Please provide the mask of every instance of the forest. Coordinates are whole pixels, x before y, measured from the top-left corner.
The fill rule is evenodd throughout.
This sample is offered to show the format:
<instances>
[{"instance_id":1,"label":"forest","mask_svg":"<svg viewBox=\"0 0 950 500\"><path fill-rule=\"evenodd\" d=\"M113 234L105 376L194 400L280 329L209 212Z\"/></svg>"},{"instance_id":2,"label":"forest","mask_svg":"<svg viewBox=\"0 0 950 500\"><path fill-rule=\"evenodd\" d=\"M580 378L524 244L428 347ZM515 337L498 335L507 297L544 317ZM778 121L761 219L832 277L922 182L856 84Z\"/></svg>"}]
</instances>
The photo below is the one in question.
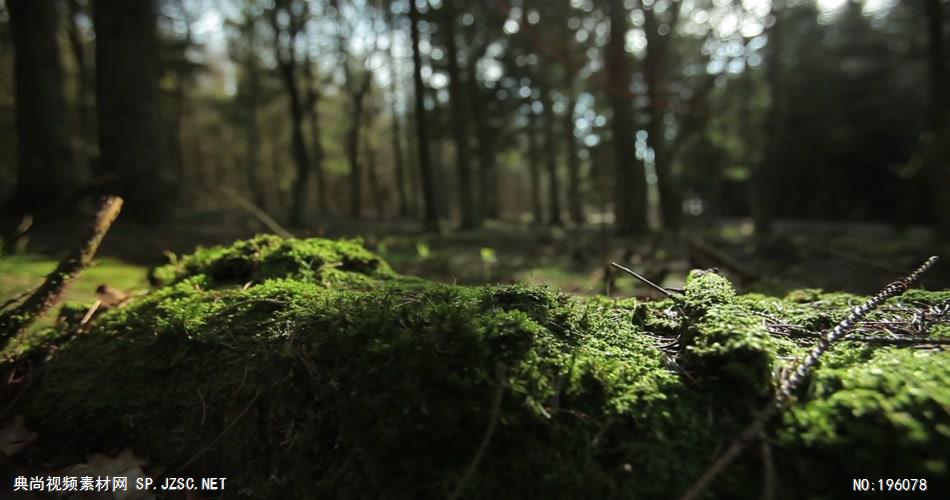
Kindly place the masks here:
<instances>
[{"instance_id":1,"label":"forest","mask_svg":"<svg viewBox=\"0 0 950 500\"><path fill-rule=\"evenodd\" d=\"M939 495L950 483L950 285L950 226L950 1L928 0L0 0L0 479L3 498L257 498L838 498L869 490ZM83 489L83 477L125 477L125 489ZM160 485L178 476L205 486L184 493ZM228 478L222 491L200 478Z\"/></svg>"}]
</instances>

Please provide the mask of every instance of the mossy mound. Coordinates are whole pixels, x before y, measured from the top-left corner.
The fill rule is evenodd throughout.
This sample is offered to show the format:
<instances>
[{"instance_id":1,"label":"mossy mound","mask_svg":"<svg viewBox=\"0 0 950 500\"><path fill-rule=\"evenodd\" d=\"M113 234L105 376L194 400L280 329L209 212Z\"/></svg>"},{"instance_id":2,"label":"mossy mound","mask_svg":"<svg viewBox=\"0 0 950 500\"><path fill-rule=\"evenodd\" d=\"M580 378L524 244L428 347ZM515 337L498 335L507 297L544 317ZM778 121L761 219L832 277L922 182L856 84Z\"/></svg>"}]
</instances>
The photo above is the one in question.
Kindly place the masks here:
<instances>
[{"instance_id":1,"label":"mossy mound","mask_svg":"<svg viewBox=\"0 0 950 500\"><path fill-rule=\"evenodd\" d=\"M251 239L237 242L229 246L220 246L209 248L200 248L194 253L180 259L172 255L172 262L153 271L152 278L158 285L175 283L197 276L205 276L212 285L258 283L275 278L285 278L330 285L352 286L371 283L375 279L391 278L395 275L389 265L378 256L364 248L359 240L331 240L315 238L304 240L287 240L271 235L261 235Z\"/></svg>"},{"instance_id":2,"label":"mossy mound","mask_svg":"<svg viewBox=\"0 0 950 500\"><path fill-rule=\"evenodd\" d=\"M30 457L38 463L70 464L89 454L127 448L180 475L228 476L230 495L249 498L446 497L459 490L466 497L670 498L682 492L771 395L776 375L788 360L805 352L813 339L774 335L766 329L764 316L816 326L839 318L858 297L814 295L797 300L735 294L728 281L712 273L694 274L681 298L649 303L600 297L580 302L547 288L516 285L480 287L438 285L397 276L384 262L355 243L261 237L185 257L155 273L167 284L98 318L92 330L65 343L48 357L38 378L22 395L16 409L41 436ZM900 472L928 480L933 489L946 485L950 443L950 356L945 352L915 351L844 342L830 353L792 410L770 428L773 467L782 497L847 496L853 477ZM718 498L760 498L763 473L762 455L751 450L708 493ZM916 303L937 303L942 295L915 291Z\"/></svg>"}]
</instances>

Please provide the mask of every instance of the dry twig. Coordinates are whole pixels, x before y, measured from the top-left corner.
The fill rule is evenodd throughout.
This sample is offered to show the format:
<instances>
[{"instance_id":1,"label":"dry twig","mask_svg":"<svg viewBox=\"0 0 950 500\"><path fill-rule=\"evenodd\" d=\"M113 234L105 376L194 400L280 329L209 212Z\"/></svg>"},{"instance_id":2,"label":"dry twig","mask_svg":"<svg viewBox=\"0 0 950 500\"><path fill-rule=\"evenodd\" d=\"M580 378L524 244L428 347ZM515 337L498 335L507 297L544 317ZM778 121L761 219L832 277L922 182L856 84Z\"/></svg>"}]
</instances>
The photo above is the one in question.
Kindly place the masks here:
<instances>
[{"instance_id":1,"label":"dry twig","mask_svg":"<svg viewBox=\"0 0 950 500\"><path fill-rule=\"evenodd\" d=\"M665 295L669 297L676 297L673 293L666 289L654 283L643 276L615 262L610 262L614 267L618 268L631 275L653 288L657 290Z\"/></svg>"},{"instance_id":2,"label":"dry twig","mask_svg":"<svg viewBox=\"0 0 950 500\"><path fill-rule=\"evenodd\" d=\"M102 199L94 220L85 237L72 253L60 262L56 269L47 276L43 284L19 306L0 315L0 346L19 334L60 301L66 289L90 263L106 233L118 215L122 205L122 199L115 196L107 196Z\"/></svg>"},{"instance_id":3,"label":"dry twig","mask_svg":"<svg viewBox=\"0 0 950 500\"><path fill-rule=\"evenodd\" d=\"M847 335L854 325L887 300L902 294L925 272L939 260L935 255L909 275L888 285L880 292L852 310L851 314L837 325L824 337L818 343L805 359L781 382L775 397L759 414L747 428L737 436L730 446L717 458L679 499L690 500L697 498L765 429L767 423L787 407L797 389L832 344Z\"/></svg>"}]
</instances>

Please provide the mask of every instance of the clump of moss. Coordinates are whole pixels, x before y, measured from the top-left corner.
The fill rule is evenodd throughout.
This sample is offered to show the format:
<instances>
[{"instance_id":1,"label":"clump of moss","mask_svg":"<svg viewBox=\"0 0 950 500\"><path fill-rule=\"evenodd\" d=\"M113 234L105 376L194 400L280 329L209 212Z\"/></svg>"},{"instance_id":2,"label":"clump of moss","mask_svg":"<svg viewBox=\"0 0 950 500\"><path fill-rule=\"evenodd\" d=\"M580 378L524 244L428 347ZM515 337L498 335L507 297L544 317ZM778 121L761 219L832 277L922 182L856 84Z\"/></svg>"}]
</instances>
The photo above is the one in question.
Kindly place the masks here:
<instances>
[{"instance_id":1,"label":"clump of moss","mask_svg":"<svg viewBox=\"0 0 950 500\"><path fill-rule=\"evenodd\" d=\"M730 282L716 273L705 271L692 271L687 282L682 307L690 319L688 326L682 334L683 350L681 359L685 368L703 380L738 395L764 396L769 394L772 384L772 373L775 354L775 345L762 323L762 319L750 313L749 309L736 300L736 294Z\"/></svg>"},{"instance_id":2,"label":"clump of moss","mask_svg":"<svg viewBox=\"0 0 950 500\"><path fill-rule=\"evenodd\" d=\"M519 285L468 287L441 285L398 277L383 261L353 242L260 238L200 251L159 270L164 285L100 316L90 329L49 354L42 371L15 407L42 436L33 452L35 462L60 466L83 460L88 453L127 448L171 470L199 456L181 475L226 475L238 498L353 497L446 497L457 488L491 427L489 446L462 493L469 497L527 497L668 498L682 492L721 446L752 420L757 404L772 391L772 374L785 365L781 358L805 353L811 339L773 338L763 325L763 314L785 321L807 319L816 302L829 319L846 313L845 301L817 294L805 303L736 293L726 279L712 273L693 273L682 297L653 303L599 297L580 302L549 288ZM947 468L948 387L947 353L925 354L845 343L831 351L793 413L775 424L779 487L793 495L839 490L857 455L859 464L881 466L901 460L937 474ZM724 498L757 497L762 464L752 455L737 463L709 495Z\"/></svg>"},{"instance_id":3,"label":"clump of moss","mask_svg":"<svg viewBox=\"0 0 950 500\"><path fill-rule=\"evenodd\" d=\"M702 315L713 305L729 303L735 298L736 293L730 282L724 277L713 271L699 270L694 270L689 273L684 291L685 295L684 308L688 315Z\"/></svg>"},{"instance_id":4,"label":"clump of moss","mask_svg":"<svg viewBox=\"0 0 950 500\"><path fill-rule=\"evenodd\" d=\"M782 466L790 481L800 480L802 496L822 495L821 489L843 477L898 478L925 478L930 482L932 492L946 487L950 472L946 450L950 449L950 383L950 356L945 352L938 353L885 348L874 351L860 363L834 363L817 370L803 401L786 414L779 429L777 442L782 449ZM792 459L803 455L809 456L813 461L823 463L824 467L814 467L805 461Z\"/></svg>"},{"instance_id":5,"label":"clump of moss","mask_svg":"<svg viewBox=\"0 0 950 500\"><path fill-rule=\"evenodd\" d=\"M194 253L154 270L151 275L158 284L173 284L195 276L205 276L211 286L260 282L275 278L288 278L319 283L326 285L366 285L377 279L393 278L394 274L389 265L378 256L363 247L361 240L330 240L318 238L303 240L285 239L272 235L260 235L251 239L237 242L233 245L199 249Z\"/></svg>"}]
</instances>

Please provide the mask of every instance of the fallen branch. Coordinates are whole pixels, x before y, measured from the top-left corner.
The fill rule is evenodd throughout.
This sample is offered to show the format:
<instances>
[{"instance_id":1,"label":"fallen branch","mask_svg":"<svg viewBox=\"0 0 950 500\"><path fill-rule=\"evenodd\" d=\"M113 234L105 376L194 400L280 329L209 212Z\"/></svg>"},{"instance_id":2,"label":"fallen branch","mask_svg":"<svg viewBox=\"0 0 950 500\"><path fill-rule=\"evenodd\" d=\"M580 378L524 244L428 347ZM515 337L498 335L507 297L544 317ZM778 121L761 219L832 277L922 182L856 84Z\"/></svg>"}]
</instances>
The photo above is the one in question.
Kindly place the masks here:
<instances>
[{"instance_id":1,"label":"fallen branch","mask_svg":"<svg viewBox=\"0 0 950 500\"><path fill-rule=\"evenodd\" d=\"M122 205L122 198L109 196L102 199L92 225L80 245L75 248L72 253L62 260L54 271L49 274L42 285L19 306L0 315L0 346L6 345L10 340L18 335L61 300L66 290L84 268L88 266L96 252L104 236L118 215Z\"/></svg>"},{"instance_id":2,"label":"fallen branch","mask_svg":"<svg viewBox=\"0 0 950 500\"><path fill-rule=\"evenodd\" d=\"M287 230L262 209L246 198L241 195L237 192L231 189L223 189L222 192L231 199L241 208L247 211L251 214L275 234L284 238L294 238L293 234Z\"/></svg>"},{"instance_id":3,"label":"fallen branch","mask_svg":"<svg viewBox=\"0 0 950 500\"><path fill-rule=\"evenodd\" d=\"M691 500L696 498L756 439L764 432L766 424L788 406L794 394L821 357L833 343L846 336L853 326L888 299L901 295L925 272L933 266L939 259L935 256L929 259L917 269L906 277L889 284L880 292L852 310L851 314L837 325L825 336L818 343L805 359L782 381L774 398L759 414L753 421L705 471L679 499L683 500Z\"/></svg>"},{"instance_id":4,"label":"fallen branch","mask_svg":"<svg viewBox=\"0 0 950 500\"><path fill-rule=\"evenodd\" d=\"M611 265L622 270L662 293L667 296L672 297L676 296L668 290L652 282L643 276L615 262L611 262Z\"/></svg>"}]
</instances>

